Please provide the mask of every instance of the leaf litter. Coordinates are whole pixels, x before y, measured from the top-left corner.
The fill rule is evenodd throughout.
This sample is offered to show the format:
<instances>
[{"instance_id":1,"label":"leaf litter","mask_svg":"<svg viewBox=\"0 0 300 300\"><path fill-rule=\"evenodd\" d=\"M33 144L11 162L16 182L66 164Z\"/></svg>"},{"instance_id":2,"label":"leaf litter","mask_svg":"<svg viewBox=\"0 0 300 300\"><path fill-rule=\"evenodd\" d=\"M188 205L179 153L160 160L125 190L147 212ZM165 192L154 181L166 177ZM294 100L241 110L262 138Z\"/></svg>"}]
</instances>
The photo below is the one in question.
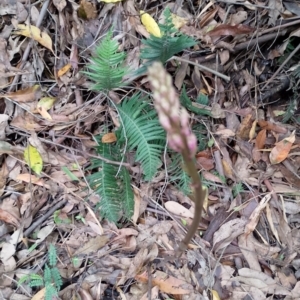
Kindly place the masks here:
<instances>
[{"instance_id":1,"label":"leaf litter","mask_svg":"<svg viewBox=\"0 0 300 300\"><path fill-rule=\"evenodd\" d=\"M55 245L58 257L57 268L64 283L55 298L108 299L300 299L299 186L300 163L299 110L299 9L289 1L246 1L237 3L232 1L172 1L168 3L153 1L37 1L15 1L5 0L0 3L0 86L1 90L0 135L1 176L0 185L0 225L1 295L6 299L47 299L47 288L18 283L22 276L35 273L43 275L49 244ZM138 55L143 47L141 40L152 36L161 37L159 25L165 22L163 11L171 8L173 25L183 34L196 39L197 43L189 50L182 51L164 64L180 94L185 90L190 101L187 107L192 116L192 127L198 134L199 147L195 162L209 193L197 234L179 263L168 260L183 237L195 213L193 202L183 190L190 185L183 173L179 177L173 176L171 156L164 156L156 178L147 183L143 182L141 169L130 152L126 153L126 163L131 175L131 184L134 188L134 213L131 221L121 218L117 225L101 219L96 206L101 200L92 190L87 179L91 172L89 168L92 159L97 158L95 136L103 133L102 142L109 145L117 141L116 129L122 125L117 110L109 104L103 94L89 91L90 82L82 72L93 54L95 47L111 28L120 50L127 52L126 64L136 69L142 65ZM147 91L149 87L144 77L128 74L125 79L132 83L124 89L110 91L109 96L116 105L136 89ZM177 168L185 169L177 160Z\"/></svg>"}]
</instances>

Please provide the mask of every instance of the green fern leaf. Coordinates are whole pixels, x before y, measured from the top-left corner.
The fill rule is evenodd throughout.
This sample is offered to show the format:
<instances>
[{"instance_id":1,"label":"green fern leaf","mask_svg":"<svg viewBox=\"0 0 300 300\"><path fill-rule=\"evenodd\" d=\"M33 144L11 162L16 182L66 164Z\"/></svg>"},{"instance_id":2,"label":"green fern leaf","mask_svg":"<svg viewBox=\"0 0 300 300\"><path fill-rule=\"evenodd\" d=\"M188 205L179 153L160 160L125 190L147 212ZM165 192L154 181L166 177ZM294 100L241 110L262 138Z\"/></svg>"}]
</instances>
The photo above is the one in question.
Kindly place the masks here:
<instances>
[{"instance_id":1,"label":"green fern leaf","mask_svg":"<svg viewBox=\"0 0 300 300\"><path fill-rule=\"evenodd\" d=\"M140 74L146 71L147 67L155 61L159 61L164 63L174 55L182 51L195 45L196 41L190 37L181 33L175 28L173 24L170 10L166 9L164 12L165 18L165 24L159 24L160 29L163 37L156 37L150 34L150 38L142 40L143 48L141 49L140 58L145 61L143 67L139 69L137 73Z\"/></svg>"},{"instance_id":2,"label":"green fern leaf","mask_svg":"<svg viewBox=\"0 0 300 300\"><path fill-rule=\"evenodd\" d=\"M48 252L48 256L49 264L51 267L56 266L57 260L57 256L56 249L54 245L50 244L49 247Z\"/></svg>"},{"instance_id":3,"label":"green fern leaf","mask_svg":"<svg viewBox=\"0 0 300 300\"><path fill-rule=\"evenodd\" d=\"M120 213L122 209L122 203L123 199L120 199L120 195L121 191L120 184L121 181L117 178L119 167L105 162L99 159L94 159L96 160L92 160L92 167L90 167L94 169L98 167L99 171L89 176L88 179L90 185L100 197L100 202L98 206L100 208L100 212L101 216L112 222L116 222L120 217ZM118 147L111 144L104 144L100 142L97 148L97 152L104 157L111 160L116 161L118 160L119 156L118 152L120 151Z\"/></svg>"},{"instance_id":4,"label":"green fern leaf","mask_svg":"<svg viewBox=\"0 0 300 300\"><path fill-rule=\"evenodd\" d=\"M166 140L164 129L160 126L156 112L154 109L149 110L149 105L145 99L140 99L140 95L136 94L132 98L124 100L117 108L125 128L120 128L121 140L127 138L128 142L128 148L131 150L136 150L136 161L140 162L142 167L145 178L145 180L150 180L154 177L161 162L160 158L162 154Z\"/></svg>"},{"instance_id":5,"label":"green fern leaf","mask_svg":"<svg viewBox=\"0 0 300 300\"><path fill-rule=\"evenodd\" d=\"M45 285L51 283L52 281L51 271L48 265L46 263L44 271L44 279Z\"/></svg>"},{"instance_id":6,"label":"green fern leaf","mask_svg":"<svg viewBox=\"0 0 300 300\"><path fill-rule=\"evenodd\" d=\"M60 288L63 284L61 276L57 267L53 267L55 268L51 268L51 274L53 282L57 290L60 290Z\"/></svg>"},{"instance_id":7,"label":"green fern leaf","mask_svg":"<svg viewBox=\"0 0 300 300\"><path fill-rule=\"evenodd\" d=\"M112 30L110 30L101 42L96 48L94 56L91 59L91 63L87 67L87 71L82 72L93 82L90 90L101 91L106 92L115 88L119 88L124 85L122 81L124 76L128 73L128 68L124 67L124 61L126 56L125 52L118 52L118 42L112 39Z\"/></svg>"},{"instance_id":8,"label":"green fern leaf","mask_svg":"<svg viewBox=\"0 0 300 300\"><path fill-rule=\"evenodd\" d=\"M20 285L24 283L25 282L30 280L30 275L23 275L18 281L18 285Z\"/></svg>"},{"instance_id":9,"label":"green fern leaf","mask_svg":"<svg viewBox=\"0 0 300 300\"><path fill-rule=\"evenodd\" d=\"M46 284L45 289L45 300L53 300L53 297L58 296L58 292L55 287L51 284Z\"/></svg>"},{"instance_id":10,"label":"green fern leaf","mask_svg":"<svg viewBox=\"0 0 300 300\"><path fill-rule=\"evenodd\" d=\"M134 210L134 196L133 191L131 185L131 179L128 170L124 167L121 168L120 176L122 179L122 186L123 188L121 196L123 204L124 213L126 218L129 219L132 217Z\"/></svg>"},{"instance_id":11,"label":"green fern leaf","mask_svg":"<svg viewBox=\"0 0 300 300\"><path fill-rule=\"evenodd\" d=\"M38 280L31 280L29 284L30 287L37 287L44 286L44 283L42 279Z\"/></svg>"},{"instance_id":12,"label":"green fern leaf","mask_svg":"<svg viewBox=\"0 0 300 300\"><path fill-rule=\"evenodd\" d=\"M178 188L178 189L186 195L190 195L192 191L191 188L191 179L189 175L185 172L183 167L184 163L181 155L177 153L174 153L171 158L172 162L169 168L168 167L168 171L170 175L170 182L173 182Z\"/></svg>"}]
</instances>

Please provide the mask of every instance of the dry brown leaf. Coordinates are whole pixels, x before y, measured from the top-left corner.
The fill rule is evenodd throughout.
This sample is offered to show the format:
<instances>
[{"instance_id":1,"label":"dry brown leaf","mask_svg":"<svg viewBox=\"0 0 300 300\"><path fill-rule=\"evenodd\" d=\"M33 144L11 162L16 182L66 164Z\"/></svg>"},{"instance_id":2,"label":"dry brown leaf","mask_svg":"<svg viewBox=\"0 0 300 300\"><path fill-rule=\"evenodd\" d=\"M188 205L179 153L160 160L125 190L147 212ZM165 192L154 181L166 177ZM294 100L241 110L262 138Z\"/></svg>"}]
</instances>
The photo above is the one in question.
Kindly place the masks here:
<instances>
[{"instance_id":1,"label":"dry brown leaf","mask_svg":"<svg viewBox=\"0 0 300 300\"><path fill-rule=\"evenodd\" d=\"M264 148L266 139L266 129L261 129L263 130L260 130L256 137L256 146L258 150L259 148L259 150Z\"/></svg>"},{"instance_id":2,"label":"dry brown leaf","mask_svg":"<svg viewBox=\"0 0 300 300\"><path fill-rule=\"evenodd\" d=\"M223 24L219 25L207 33L207 35L212 36L210 37L227 36L234 36L242 34L247 34L252 33L255 29L243 24L235 25L234 25Z\"/></svg>"},{"instance_id":3,"label":"dry brown leaf","mask_svg":"<svg viewBox=\"0 0 300 300\"><path fill-rule=\"evenodd\" d=\"M43 179L37 177L37 176L27 173L25 174L19 174L16 179L17 180L23 181L29 183L35 184L46 188L49 189L51 189L50 185L46 184Z\"/></svg>"},{"instance_id":4,"label":"dry brown leaf","mask_svg":"<svg viewBox=\"0 0 300 300\"><path fill-rule=\"evenodd\" d=\"M220 135L222 139L223 138L226 139L230 137L234 137L235 136L235 132L230 129L226 129L227 128L223 129L220 129L215 132L216 135Z\"/></svg>"},{"instance_id":5,"label":"dry brown leaf","mask_svg":"<svg viewBox=\"0 0 300 300\"><path fill-rule=\"evenodd\" d=\"M291 149L293 144L295 141L295 130L289 137L285 138L281 141L275 144L277 145L272 149L269 157L270 159L271 164L277 164L281 162L286 159Z\"/></svg>"},{"instance_id":6,"label":"dry brown leaf","mask_svg":"<svg viewBox=\"0 0 300 300\"><path fill-rule=\"evenodd\" d=\"M95 19L97 16L97 9L95 5L93 3L86 0L81 0L79 9L78 10L78 14L80 18L89 20L91 19Z\"/></svg>"},{"instance_id":7,"label":"dry brown leaf","mask_svg":"<svg viewBox=\"0 0 300 300\"><path fill-rule=\"evenodd\" d=\"M213 159L208 159L204 157L197 157L196 162L197 160L197 168L202 170L203 169L207 171L209 171L213 169L215 165L215 164Z\"/></svg>"},{"instance_id":8,"label":"dry brown leaf","mask_svg":"<svg viewBox=\"0 0 300 300\"><path fill-rule=\"evenodd\" d=\"M15 91L17 92L12 92L2 95L2 97L5 97L13 100L17 102L24 103L35 101L39 99L41 95L40 85L34 85L34 86L21 90Z\"/></svg>"},{"instance_id":9,"label":"dry brown leaf","mask_svg":"<svg viewBox=\"0 0 300 300\"><path fill-rule=\"evenodd\" d=\"M251 269L259 271L261 271L261 268L258 259L256 251L255 252L256 246L252 243L252 239L248 239L248 236L245 234L241 234L238 239L238 243L239 247L245 258L250 268Z\"/></svg>"},{"instance_id":10,"label":"dry brown leaf","mask_svg":"<svg viewBox=\"0 0 300 300\"><path fill-rule=\"evenodd\" d=\"M190 294L193 289L192 285L191 285L184 281L180 279L178 279L165 273L160 271L156 271L155 273L151 275L152 283L154 285L159 287L160 291L161 291L168 294L179 295ZM142 282L147 283L149 279L147 270L145 272L139 275L135 276L135 279Z\"/></svg>"},{"instance_id":11,"label":"dry brown leaf","mask_svg":"<svg viewBox=\"0 0 300 300\"><path fill-rule=\"evenodd\" d=\"M217 252L218 250L223 248L229 245L233 240L244 232L244 229L247 222L245 219L241 218L239 219L235 219L227 222L220 227L220 229L215 232L213 236L213 244L214 252Z\"/></svg>"},{"instance_id":12,"label":"dry brown leaf","mask_svg":"<svg viewBox=\"0 0 300 300\"><path fill-rule=\"evenodd\" d=\"M243 140L249 140L249 137L250 131L252 127L253 121L252 114L248 114L245 118L243 118L242 122L238 130L236 135L242 139Z\"/></svg>"},{"instance_id":13,"label":"dry brown leaf","mask_svg":"<svg viewBox=\"0 0 300 300\"><path fill-rule=\"evenodd\" d=\"M94 253L106 245L109 240L108 236L104 235L100 236L96 236L95 238L90 238L89 241L77 249L73 254L74 256L81 255L87 255L91 253Z\"/></svg>"},{"instance_id":14,"label":"dry brown leaf","mask_svg":"<svg viewBox=\"0 0 300 300\"><path fill-rule=\"evenodd\" d=\"M10 224L16 227L18 227L20 226L20 222L19 222L20 220L18 219L13 215L7 211L0 208L0 220L7 223L8 224Z\"/></svg>"},{"instance_id":15,"label":"dry brown leaf","mask_svg":"<svg viewBox=\"0 0 300 300\"><path fill-rule=\"evenodd\" d=\"M141 212L140 213L141 202L141 198L140 191L138 189L134 188L133 190L134 194L134 211L131 219L134 224L136 224Z\"/></svg>"},{"instance_id":16,"label":"dry brown leaf","mask_svg":"<svg viewBox=\"0 0 300 300\"><path fill-rule=\"evenodd\" d=\"M69 63L67 64L57 71L57 76L58 78L62 76L69 71L72 65Z\"/></svg>"},{"instance_id":17,"label":"dry brown leaf","mask_svg":"<svg viewBox=\"0 0 300 300\"><path fill-rule=\"evenodd\" d=\"M23 24L18 24L17 26L18 30L15 31L14 34L21 35L32 38L38 42L42 45L47 48L52 52L53 52L52 45L52 41L50 37L47 33L43 32L38 28L37 27L32 25L28 26Z\"/></svg>"},{"instance_id":18,"label":"dry brown leaf","mask_svg":"<svg viewBox=\"0 0 300 300\"><path fill-rule=\"evenodd\" d=\"M199 26L200 24L200 28L202 28L208 24L215 16L218 11L218 7L217 6L211 10L207 12L201 16Z\"/></svg>"},{"instance_id":19,"label":"dry brown leaf","mask_svg":"<svg viewBox=\"0 0 300 300\"><path fill-rule=\"evenodd\" d=\"M258 206L256 207L252 213L249 218L249 222L247 224L245 228L245 234L248 235L252 232L254 231L259 220L260 215L262 211L266 206L268 202L271 198L271 194L267 194L260 202Z\"/></svg>"},{"instance_id":20,"label":"dry brown leaf","mask_svg":"<svg viewBox=\"0 0 300 300\"><path fill-rule=\"evenodd\" d=\"M57 8L59 12L63 12L62 11L66 6L67 5L66 0L53 0L53 5Z\"/></svg>"},{"instance_id":21,"label":"dry brown leaf","mask_svg":"<svg viewBox=\"0 0 300 300\"><path fill-rule=\"evenodd\" d=\"M19 115L13 119L11 123L9 124L12 126L18 128L22 130L34 131L38 131L43 130L44 126L43 126L36 122L34 118L31 114L27 113L24 114L26 115Z\"/></svg>"},{"instance_id":22,"label":"dry brown leaf","mask_svg":"<svg viewBox=\"0 0 300 300\"><path fill-rule=\"evenodd\" d=\"M184 218L193 218L194 216L192 212L177 202L173 201L168 201L165 203L165 207L169 212Z\"/></svg>"},{"instance_id":23,"label":"dry brown leaf","mask_svg":"<svg viewBox=\"0 0 300 300\"><path fill-rule=\"evenodd\" d=\"M258 120L258 124L262 129L271 130L277 133L283 133L283 134L287 132L287 129L271 122L263 120Z\"/></svg>"},{"instance_id":24,"label":"dry brown leaf","mask_svg":"<svg viewBox=\"0 0 300 300\"><path fill-rule=\"evenodd\" d=\"M158 286L154 286L151 290L151 298L150 300L155 300L160 298L158 298L159 296L159 290ZM142 300L149 300L149 295L148 290L147 293L146 293L139 299Z\"/></svg>"},{"instance_id":25,"label":"dry brown leaf","mask_svg":"<svg viewBox=\"0 0 300 300\"><path fill-rule=\"evenodd\" d=\"M290 293L286 288L281 286L276 280L264 273L259 271L248 269L250 268L243 268L238 270L239 276L235 277L234 276L234 280L237 280L250 286L253 286L268 294L283 295L291 295L291 291Z\"/></svg>"},{"instance_id":26,"label":"dry brown leaf","mask_svg":"<svg viewBox=\"0 0 300 300\"><path fill-rule=\"evenodd\" d=\"M203 170L202 175L205 179L213 182L218 183L224 184L224 181L223 183L222 179L215 175L209 172L204 171Z\"/></svg>"},{"instance_id":27,"label":"dry brown leaf","mask_svg":"<svg viewBox=\"0 0 300 300\"><path fill-rule=\"evenodd\" d=\"M278 232L274 224L274 222L272 216L271 209L269 203L267 203L266 208L266 214L268 222L270 226L272 232L279 244L280 246L281 244L281 242L278 235Z\"/></svg>"},{"instance_id":28,"label":"dry brown leaf","mask_svg":"<svg viewBox=\"0 0 300 300\"><path fill-rule=\"evenodd\" d=\"M109 132L111 133L104 134L102 137L102 143L113 143L117 141L117 138L114 132Z\"/></svg>"}]
</instances>

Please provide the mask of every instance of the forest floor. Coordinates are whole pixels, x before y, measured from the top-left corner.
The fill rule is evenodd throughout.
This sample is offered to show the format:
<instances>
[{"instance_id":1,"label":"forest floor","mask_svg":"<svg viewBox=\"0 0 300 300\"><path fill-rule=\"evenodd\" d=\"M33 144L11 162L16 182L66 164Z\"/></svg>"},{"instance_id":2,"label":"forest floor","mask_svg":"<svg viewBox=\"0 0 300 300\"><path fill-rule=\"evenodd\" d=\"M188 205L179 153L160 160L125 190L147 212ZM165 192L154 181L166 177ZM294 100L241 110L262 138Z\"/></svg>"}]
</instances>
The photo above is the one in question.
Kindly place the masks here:
<instances>
[{"instance_id":1,"label":"forest floor","mask_svg":"<svg viewBox=\"0 0 300 300\"><path fill-rule=\"evenodd\" d=\"M1 0L0 5L0 84L1 91L0 120L0 299L20 300L35 299L107 299L212 299L253 300L270 299L300 299L300 107L299 103L300 57L300 7L296 1L280 0L241 1L223 0L172 1L146 0L100 1L88 0ZM176 261L165 257L172 255L185 234L194 217L194 204L186 192L184 167L179 161L175 167L181 175L174 179L169 162L169 151L163 152L155 177L145 181L140 165L135 159L135 149L130 149L119 162L119 167L126 160L134 197L134 215L129 219L121 216L115 224L101 217L101 198L90 184L92 158L101 161L95 137L107 133L105 143L115 143L115 130L121 126L117 106L126 97L138 91L144 95L152 95L146 75L131 77L128 87L111 90L108 95L91 90L91 80L84 74L96 47L113 27L113 38L126 54L126 66L135 71L142 65L139 52L155 26L164 22L163 13L168 7L171 11L174 28L196 41L195 45L175 54L164 65L173 80L177 93L187 97L191 128L197 128L198 147L195 162L208 193L198 230L185 253ZM154 19L142 20L140 11L147 13Z\"/></svg>"}]
</instances>

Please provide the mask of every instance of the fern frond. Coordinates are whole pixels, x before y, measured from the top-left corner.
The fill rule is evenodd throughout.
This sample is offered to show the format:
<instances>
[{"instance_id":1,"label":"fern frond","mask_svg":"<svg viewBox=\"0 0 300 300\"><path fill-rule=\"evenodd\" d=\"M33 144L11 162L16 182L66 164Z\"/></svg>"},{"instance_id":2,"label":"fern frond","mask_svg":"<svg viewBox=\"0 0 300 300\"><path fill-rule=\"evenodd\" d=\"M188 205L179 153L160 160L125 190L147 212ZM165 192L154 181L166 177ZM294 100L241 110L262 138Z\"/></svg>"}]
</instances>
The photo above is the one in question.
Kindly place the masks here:
<instances>
[{"instance_id":1,"label":"fern frond","mask_svg":"<svg viewBox=\"0 0 300 300\"><path fill-rule=\"evenodd\" d=\"M51 268L51 274L54 285L58 291L60 288L63 284L63 282L61 276L57 267L53 267L55 268Z\"/></svg>"},{"instance_id":2,"label":"fern frond","mask_svg":"<svg viewBox=\"0 0 300 300\"><path fill-rule=\"evenodd\" d=\"M49 265L52 267L56 266L57 260L57 256L56 249L54 245L50 244L49 247L48 251L48 255Z\"/></svg>"},{"instance_id":3,"label":"fern frond","mask_svg":"<svg viewBox=\"0 0 300 300\"><path fill-rule=\"evenodd\" d=\"M112 222L117 222L122 211L124 212L126 217L129 218L132 216L134 203L133 192L130 183L130 177L126 168L122 166L118 175L119 167L105 162L102 160L96 159L92 161L92 169L98 168L99 170L88 177L90 185L100 197L100 202L98 206L100 209L101 216ZM119 145L105 144L101 143L101 137L98 142L97 152L102 156L113 161L121 161Z\"/></svg>"},{"instance_id":4,"label":"fern frond","mask_svg":"<svg viewBox=\"0 0 300 300\"><path fill-rule=\"evenodd\" d=\"M30 280L30 275L23 275L18 281L18 285L20 285L24 283L25 282Z\"/></svg>"},{"instance_id":5,"label":"fern frond","mask_svg":"<svg viewBox=\"0 0 300 300\"><path fill-rule=\"evenodd\" d=\"M37 287L44 286L44 281L41 279L37 280L31 280L29 284L30 287Z\"/></svg>"},{"instance_id":6,"label":"fern frond","mask_svg":"<svg viewBox=\"0 0 300 300\"><path fill-rule=\"evenodd\" d=\"M46 263L44 271L44 279L45 285L52 282L52 280L51 271L48 265Z\"/></svg>"},{"instance_id":7,"label":"fern frond","mask_svg":"<svg viewBox=\"0 0 300 300\"><path fill-rule=\"evenodd\" d=\"M87 71L82 71L93 83L90 90L100 91L104 91L106 92L115 88L119 88L124 85L122 81L124 76L128 73L128 68L124 66L124 63L126 55L125 52L118 52L118 42L112 39L112 30L110 30L98 46L96 47L94 55L91 59L91 63L87 67Z\"/></svg>"},{"instance_id":8,"label":"fern frond","mask_svg":"<svg viewBox=\"0 0 300 300\"><path fill-rule=\"evenodd\" d=\"M120 176L121 180L122 178L122 188L123 186L121 197L122 200L124 213L126 218L129 219L132 217L134 210L134 196L133 191L131 185L131 179L128 170L124 167L122 167L121 169Z\"/></svg>"},{"instance_id":9,"label":"fern frond","mask_svg":"<svg viewBox=\"0 0 300 300\"><path fill-rule=\"evenodd\" d=\"M173 182L178 188L178 189L186 195L190 195L192 191L191 186L191 179L189 175L184 171L184 164L182 156L178 153L174 153L171 158L172 162L170 168L169 166L168 171L170 175L170 182Z\"/></svg>"},{"instance_id":10,"label":"fern frond","mask_svg":"<svg viewBox=\"0 0 300 300\"><path fill-rule=\"evenodd\" d=\"M45 289L45 300L53 300L53 297L58 296L58 292L55 287L51 284L46 284Z\"/></svg>"},{"instance_id":11,"label":"fern frond","mask_svg":"<svg viewBox=\"0 0 300 300\"><path fill-rule=\"evenodd\" d=\"M195 45L196 41L192 38L186 35L181 33L174 27L170 10L168 8L164 11L165 19L165 24L159 24L162 35L161 37L156 37L152 35L147 39L143 39L142 42L143 46L141 50L140 57L143 60L145 60L144 65L141 69L138 70L138 74L143 73L150 64L155 61L159 61L164 63L174 55L182 51Z\"/></svg>"},{"instance_id":12,"label":"fern frond","mask_svg":"<svg viewBox=\"0 0 300 300\"><path fill-rule=\"evenodd\" d=\"M290 101L288 105L285 113L284 113L282 121L283 123L287 123L294 115L297 109L298 104L298 100L299 99L295 98L291 100Z\"/></svg>"},{"instance_id":13,"label":"fern frond","mask_svg":"<svg viewBox=\"0 0 300 300\"><path fill-rule=\"evenodd\" d=\"M160 126L156 112L154 109L149 110L149 105L145 99L141 99L139 94L135 94L132 98L124 100L117 108L123 123L124 127L120 129L121 133L121 140L126 138L128 142L128 148L131 150L136 150L136 161L140 162L142 167L145 178L145 180L150 180L154 177L161 162L160 158L162 154L166 140L165 133L162 127Z\"/></svg>"}]
</instances>

